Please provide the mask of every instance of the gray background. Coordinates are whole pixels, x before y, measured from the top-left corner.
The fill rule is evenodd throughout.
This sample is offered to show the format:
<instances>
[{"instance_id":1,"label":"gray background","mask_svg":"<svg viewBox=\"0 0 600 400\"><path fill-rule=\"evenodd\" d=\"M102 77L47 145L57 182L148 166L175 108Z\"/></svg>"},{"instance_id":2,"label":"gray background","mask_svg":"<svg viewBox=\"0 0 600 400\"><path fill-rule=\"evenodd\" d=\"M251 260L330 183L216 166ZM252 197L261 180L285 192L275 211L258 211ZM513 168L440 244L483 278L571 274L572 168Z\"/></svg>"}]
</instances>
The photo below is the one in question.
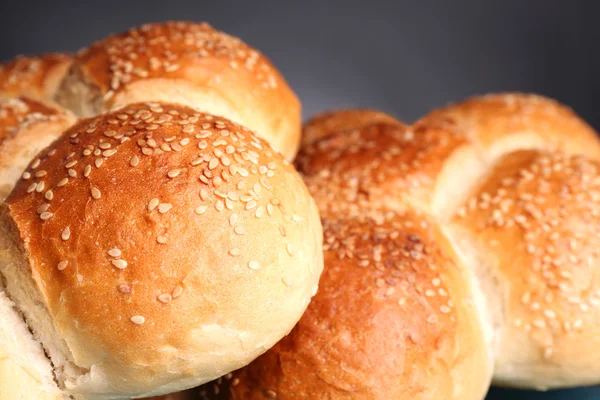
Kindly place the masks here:
<instances>
[{"instance_id":1,"label":"gray background","mask_svg":"<svg viewBox=\"0 0 600 400\"><path fill-rule=\"evenodd\" d=\"M284 74L303 101L305 118L328 107L361 106L382 109L409 123L434 107L478 93L516 90L546 94L570 105L595 127L600 129L600 113L596 112L597 97L600 92L600 27L597 22L600 2L539 0L471 1L283 1L127 1L113 2L105 0L0 1L0 59L8 59L19 53L36 53L46 51L74 51L97 39L141 23L169 19L183 19L209 22L217 28L240 37L266 54ZM487 399L600 399L600 388L550 392L543 394L493 389Z\"/></svg>"}]
</instances>

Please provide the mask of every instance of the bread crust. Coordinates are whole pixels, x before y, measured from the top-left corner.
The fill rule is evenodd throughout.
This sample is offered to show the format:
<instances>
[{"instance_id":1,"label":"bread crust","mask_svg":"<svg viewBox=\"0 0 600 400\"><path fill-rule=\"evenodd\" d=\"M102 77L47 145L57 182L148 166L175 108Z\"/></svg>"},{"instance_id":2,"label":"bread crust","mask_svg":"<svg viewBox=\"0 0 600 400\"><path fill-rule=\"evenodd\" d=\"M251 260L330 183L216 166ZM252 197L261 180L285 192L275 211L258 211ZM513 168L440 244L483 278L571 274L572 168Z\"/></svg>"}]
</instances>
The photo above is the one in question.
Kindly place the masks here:
<instances>
[{"instance_id":1,"label":"bread crust","mask_svg":"<svg viewBox=\"0 0 600 400\"><path fill-rule=\"evenodd\" d=\"M290 160L295 156L300 138L301 120L300 102L283 77L265 56L236 38L214 29L206 23L178 22L164 22L144 25L99 41L79 53L70 72L59 89L56 100L80 116L88 117L126 104L147 101L165 101L190 106L200 111L225 117L252 129Z\"/></svg>"},{"instance_id":2,"label":"bread crust","mask_svg":"<svg viewBox=\"0 0 600 400\"><path fill-rule=\"evenodd\" d=\"M2 207L3 231L15 245L9 250L33 279L33 287L51 318L53 334L48 335L80 376L64 371L58 382L67 393L88 398L122 398L148 396L190 388L247 364L287 334L303 313L316 289L322 268L322 232L317 209L299 175L268 143L237 124L178 105L140 102L95 118L80 121L28 165L29 179L21 179ZM29 300L15 292L16 303L21 306Z\"/></svg>"}]
</instances>

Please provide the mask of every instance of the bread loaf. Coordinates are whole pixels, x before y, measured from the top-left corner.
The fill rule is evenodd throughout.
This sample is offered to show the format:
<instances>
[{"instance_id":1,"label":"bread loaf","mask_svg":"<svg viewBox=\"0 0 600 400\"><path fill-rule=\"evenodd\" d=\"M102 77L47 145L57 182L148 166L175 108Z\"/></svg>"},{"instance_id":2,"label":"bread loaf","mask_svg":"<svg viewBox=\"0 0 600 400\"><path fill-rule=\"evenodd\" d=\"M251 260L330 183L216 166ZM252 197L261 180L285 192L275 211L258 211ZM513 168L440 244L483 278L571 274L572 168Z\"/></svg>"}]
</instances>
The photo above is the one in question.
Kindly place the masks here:
<instances>
[{"instance_id":1,"label":"bread loaf","mask_svg":"<svg viewBox=\"0 0 600 400\"><path fill-rule=\"evenodd\" d=\"M339 130L329 131L315 120L306 126L323 132L303 147L296 163L319 207L324 225L325 268L319 291L293 332L247 367L233 373L217 391L226 392L231 399L286 399L308 398L353 399L483 399L491 380L500 385L540 389L596 384L599 376L600 345L596 344L599 323L600 223L600 143L593 130L568 108L543 97L518 94L500 94L473 98L435 111L408 127L376 116L371 123L344 110Z\"/></svg>"}]
</instances>

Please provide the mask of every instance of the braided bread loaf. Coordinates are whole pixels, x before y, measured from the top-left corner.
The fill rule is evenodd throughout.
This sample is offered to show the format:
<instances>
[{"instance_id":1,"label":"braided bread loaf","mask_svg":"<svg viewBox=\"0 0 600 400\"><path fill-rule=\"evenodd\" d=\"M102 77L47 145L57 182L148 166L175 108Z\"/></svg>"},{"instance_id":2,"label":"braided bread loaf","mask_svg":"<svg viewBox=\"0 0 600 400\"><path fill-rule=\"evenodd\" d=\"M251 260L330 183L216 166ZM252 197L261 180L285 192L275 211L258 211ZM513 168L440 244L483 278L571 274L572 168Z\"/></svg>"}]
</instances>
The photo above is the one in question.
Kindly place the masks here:
<instances>
[{"instance_id":1,"label":"braided bread loaf","mask_svg":"<svg viewBox=\"0 0 600 400\"><path fill-rule=\"evenodd\" d=\"M492 379L496 384L538 389L593 384L600 381L600 281L600 144L594 131L573 112L551 100L532 95L504 94L478 97L434 111L410 127L381 114L363 110L335 112L319 116L306 124L304 142L296 163L320 209L324 230L325 268L317 295L293 331L263 356L223 381L233 399L483 399ZM221 393L228 393L225 387L215 388Z\"/></svg>"}]
</instances>

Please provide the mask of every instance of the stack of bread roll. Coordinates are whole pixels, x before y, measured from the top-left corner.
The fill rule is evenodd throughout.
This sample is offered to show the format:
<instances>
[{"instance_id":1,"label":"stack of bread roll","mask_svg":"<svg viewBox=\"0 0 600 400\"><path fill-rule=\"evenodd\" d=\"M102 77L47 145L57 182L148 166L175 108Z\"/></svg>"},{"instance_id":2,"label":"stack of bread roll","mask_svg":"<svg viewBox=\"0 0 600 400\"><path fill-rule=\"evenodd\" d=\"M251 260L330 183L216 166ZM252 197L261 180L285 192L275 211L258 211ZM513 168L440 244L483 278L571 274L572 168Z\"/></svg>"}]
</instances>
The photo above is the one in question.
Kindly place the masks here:
<instances>
[{"instance_id":1,"label":"stack of bread roll","mask_svg":"<svg viewBox=\"0 0 600 400\"><path fill-rule=\"evenodd\" d=\"M21 57L2 66L0 117L0 189L3 202L0 215L0 399L124 399L157 396L192 388L246 365L292 330L315 293L323 266L322 229L316 205L291 162L298 148L300 132L300 103L278 71L256 50L206 24L170 22L142 26L97 42L74 57L50 54L38 57ZM182 399L191 394L179 393L167 398Z\"/></svg>"},{"instance_id":2,"label":"stack of bread roll","mask_svg":"<svg viewBox=\"0 0 600 400\"><path fill-rule=\"evenodd\" d=\"M600 142L596 132L567 107L537 95L502 94L477 97L433 111L410 126L374 110L336 110L308 120L300 137L300 104L282 77L261 53L205 24L171 23L146 25L100 41L73 57L57 55L18 59L1 69L0 142L0 337L0 399L129 399L160 395L160 399L231 399L482 400L491 384L542 390L600 383L600 343L596 343L600 314Z\"/></svg>"}]
</instances>

